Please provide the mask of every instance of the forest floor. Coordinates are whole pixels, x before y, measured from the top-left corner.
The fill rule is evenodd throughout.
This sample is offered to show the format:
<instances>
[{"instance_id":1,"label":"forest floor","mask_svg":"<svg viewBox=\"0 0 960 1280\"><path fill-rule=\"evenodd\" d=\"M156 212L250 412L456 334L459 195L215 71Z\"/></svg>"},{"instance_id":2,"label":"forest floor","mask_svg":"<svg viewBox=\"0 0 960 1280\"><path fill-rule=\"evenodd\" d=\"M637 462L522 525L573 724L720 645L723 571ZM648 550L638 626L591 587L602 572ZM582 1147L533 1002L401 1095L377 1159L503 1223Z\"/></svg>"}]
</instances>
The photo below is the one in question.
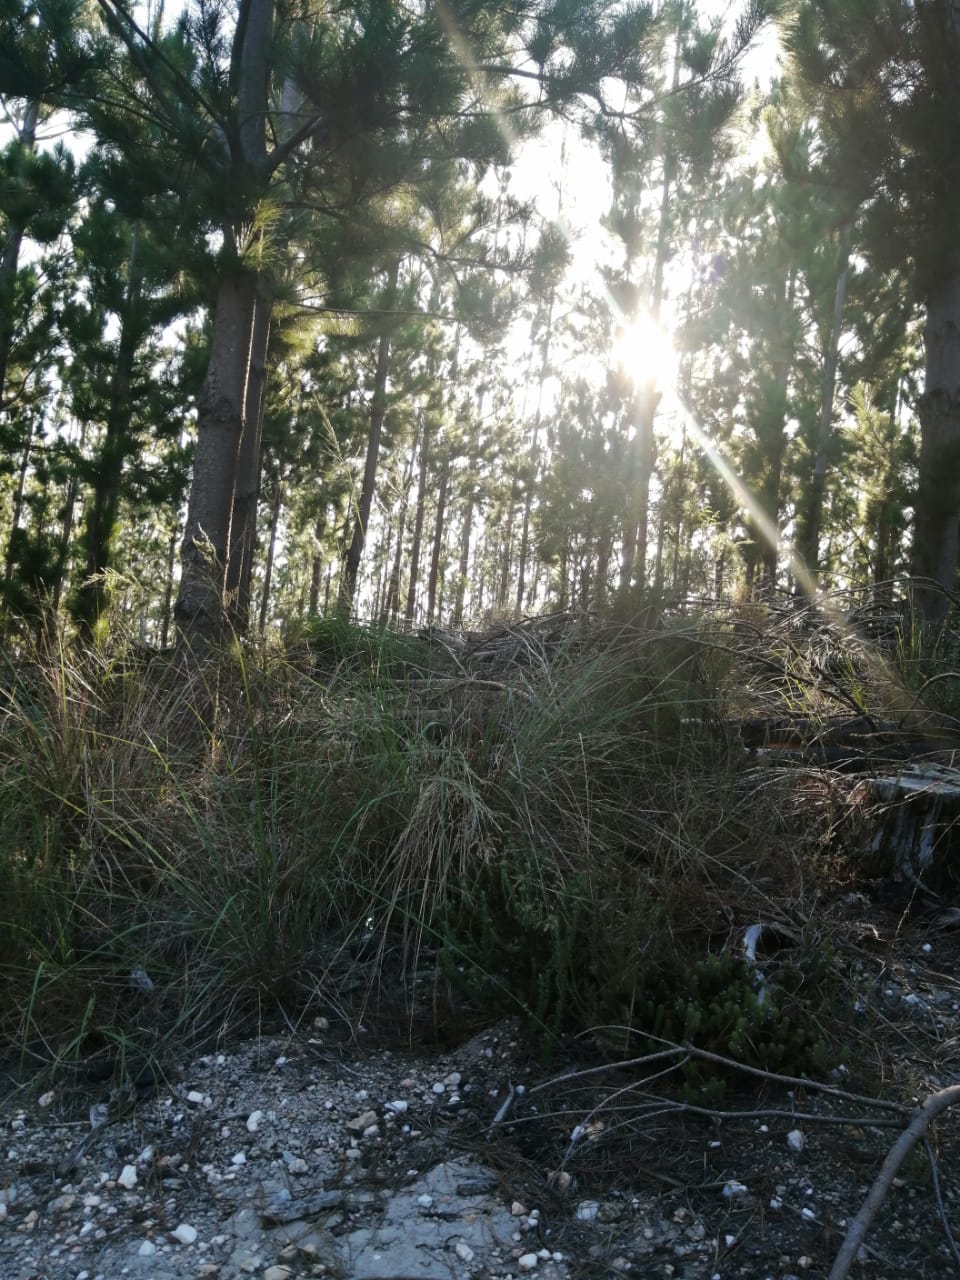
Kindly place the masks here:
<instances>
[{"instance_id":1,"label":"forest floor","mask_svg":"<svg viewBox=\"0 0 960 1280\"><path fill-rule=\"evenodd\" d=\"M255 1276L275 1280L320 1276L381 1280L540 1276L554 1280L824 1277L886 1154L909 1117L873 1106L876 1099L910 1105L957 1079L960 1061L960 937L949 912L903 915L854 892L830 909L830 933L846 935L842 963L862 971L864 1043L857 1045L872 1079L848 1080L840 1062L832 1077L865 1101L745 1077L703 1116L658 1089L655 1067L600 1065L587 1041L565 1043L548 1068L536 1061L515 1022L498 1022L445 1051L399 1042L393 1021L372 1015L359 1035L319 1015L206 1051L121 1096L84 1078L38 1091L23 1081L7 1091L2 1110L0 1273L8 1280L111 1280L124 1275L156 1280ZM960 1225L960 1134L949 1110L931 1133L930 1162L920 1146L900 1169L851 1273L880 1280L956 1275L942 1220ZM447 1022L445 1039L457 1039L457 1022Z\"/></svg>"}]
</instances>

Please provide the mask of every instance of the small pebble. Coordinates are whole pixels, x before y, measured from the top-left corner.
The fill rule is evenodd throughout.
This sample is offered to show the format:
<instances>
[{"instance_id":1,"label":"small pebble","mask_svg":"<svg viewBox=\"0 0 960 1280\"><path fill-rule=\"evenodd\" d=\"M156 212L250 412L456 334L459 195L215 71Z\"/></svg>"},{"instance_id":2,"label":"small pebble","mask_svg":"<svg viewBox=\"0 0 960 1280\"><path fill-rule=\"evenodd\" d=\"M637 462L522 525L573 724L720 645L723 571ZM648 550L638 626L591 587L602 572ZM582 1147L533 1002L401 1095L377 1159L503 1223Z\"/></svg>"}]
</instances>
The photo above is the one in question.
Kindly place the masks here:
<instances>
[{"instance_id":1,"label":"small pebble","mask_svg":"<svg viewBox=\"0 0 960 1280\"><path fill-rule=\"evenodd\" d=\"M805 1144L805 1135L798 1129L794 1129L787 1134L787 1146L791 1151L799 1153L803 1148Z\"/></svg>"},{"instance_id":2,"label":"small pebble","mask_svg":"<svg viewBox=\"0 0 960 1280\"><path fill-rule=\"evenodd\" d=\"M156 1245L151 1240L144 1240L141 1244L138 1250L138 1255L142 1257L146 1257L154 1255L157 1251Z\"/></svg>"},{"instance_id":3,"label":"small pebble","mask_svg":"<svg viewBox=\"0 0 960 1280\"><path fill-rule=\"evenodd\" d=\"M598 1217L600 1209L599 1203L595 1201L583 1201L576 1207L576 1218L581 1221L593 1221Z\"/></svg>"},{"instance_id":4,"label":"small pebble","mask_svg":"<svg viewBox=\"0 0 960 1280\"><path fill-rule=\"evenodd\" d=\"M262 1110L254 1110L249 1116L246 1122L246 1128L251 1133L257 1132L261 1125L264 1114Z\"/></svg>"},{"instance_id":5,"label":"small pebble","mask_svg":"<svg viewBox=\"0 0 960 1280\"><path fill-rule=\"evenodd\" d=\"M474 1258L474 1252L466 1242L459 1240L455 1247L455 1251L458 1257L465 1263L470 1263Z\"/></svg>"},{"instance_id":6,"label":"small pebble","mask_svg":"<svg viewBox=\"0 0 960 1280\"><path fill-rule=\"evenodd\" d=\"M172 1233L173 1237L181 1243L187 1245L193 1244L196 1240L198 1236L198 1230L190 1224L182 1223Z\"/></svg>"},{"instance_id":7,"label":"small pebble","mask_svg":"<svg viewBox=\"0 0 960 1280\"><path fill-rule=\"evenodd\" d=\"M530 1271L536 1268L539 1263L539 1258L537 1253L528 1253L521 1255L518 1259L518 1267L523 1271Z\"/></svg>"},{"instance_id":8,"label":"small pebble","mask_svg":"<svg viewBox=\"0 0 960 1280\"><path fill-rule=\"evenodd\" d=\"M125 1189L131 1190L136 1186L138 1177L135 1165L127 1164L123 1168L117 1179L117 1183Z\"/></svg>"}]
</instances>

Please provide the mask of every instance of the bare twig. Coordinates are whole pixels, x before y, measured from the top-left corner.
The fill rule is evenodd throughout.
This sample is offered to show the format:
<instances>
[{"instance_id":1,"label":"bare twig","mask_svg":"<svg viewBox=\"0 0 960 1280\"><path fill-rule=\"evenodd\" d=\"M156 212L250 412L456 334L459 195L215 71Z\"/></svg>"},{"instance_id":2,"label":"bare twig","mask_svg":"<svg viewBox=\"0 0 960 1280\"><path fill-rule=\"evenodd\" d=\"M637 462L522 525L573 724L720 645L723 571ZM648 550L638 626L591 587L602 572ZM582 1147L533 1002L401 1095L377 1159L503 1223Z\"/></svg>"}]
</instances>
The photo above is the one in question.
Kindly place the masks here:
<instances>
[{"instance_id":1,"label":"bare twig","mask_svg":"<svg viewBox=\"0 0 960 1280\"><path fill-rule=\"evenodd\" d=\"M924 1147L928 1159L934 1196L941 1222L947 1242L960 1274L960 1252L949 1222L943 1200L936 1156L928 1136L924 1136Z\"/></svg>"},{"instance_id":2,"label":"bare twig","mask_svg":"<svg viewBox=\"0 0 960 1280\"><path fill-rule=\"evenodd\" d=\"M931 1094L914 1114L912 1119L889 1152L859 1212L851 1223L829 1274L828 1280L845 1280L855 1259L860 1246L877 1212L885 1200L896 1174L915 1145L926 1136L930 1123L942 1112L960 1100L960 1085L954 1085Z\"/></svg>"}]
</instances>

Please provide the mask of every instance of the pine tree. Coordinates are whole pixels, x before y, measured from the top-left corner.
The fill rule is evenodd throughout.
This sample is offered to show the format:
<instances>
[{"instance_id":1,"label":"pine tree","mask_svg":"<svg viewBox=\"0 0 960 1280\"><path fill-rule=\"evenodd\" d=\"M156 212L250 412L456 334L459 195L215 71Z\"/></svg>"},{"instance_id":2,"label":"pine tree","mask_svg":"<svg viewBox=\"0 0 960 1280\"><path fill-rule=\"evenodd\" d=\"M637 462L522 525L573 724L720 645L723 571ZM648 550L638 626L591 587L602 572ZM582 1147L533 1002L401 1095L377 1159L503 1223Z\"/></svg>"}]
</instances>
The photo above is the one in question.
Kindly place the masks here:
<instances>
[{"instance_id":1,"label":"pine tree","mask_svg":"<svg viewBox=\"0 0 960 1280\"><path fill-rule=\"evenodd\" d=\"M921 433L913 563L918 611L932 625L942 624L956 580L960 537L960 256L955 247L960 204L960 11L945 0L807 0L788 29L791 50L831 154L833 179L866 206L863 249L876 269L902 268L925 313L925 386L919 406Z\"/></svg>"}]
</instances>

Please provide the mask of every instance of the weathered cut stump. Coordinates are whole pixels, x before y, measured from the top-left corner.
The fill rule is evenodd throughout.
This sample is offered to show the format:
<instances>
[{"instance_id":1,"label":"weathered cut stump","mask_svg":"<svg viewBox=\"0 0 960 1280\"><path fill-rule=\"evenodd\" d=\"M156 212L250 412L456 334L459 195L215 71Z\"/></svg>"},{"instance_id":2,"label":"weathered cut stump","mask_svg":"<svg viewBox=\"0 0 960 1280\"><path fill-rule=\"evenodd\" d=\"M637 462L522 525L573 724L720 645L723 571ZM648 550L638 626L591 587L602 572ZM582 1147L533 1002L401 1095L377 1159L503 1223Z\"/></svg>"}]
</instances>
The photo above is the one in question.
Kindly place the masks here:
<instances>
[{"instance_id":1,"label":"weathered cut stump","mask_svg":"<svg viewBox=\"0 0 960 1280\"><path fill-rule=\"evenodd\" d=\"M872 870L883 875L893 873L932 889L941 890L960 886L960 770L943 764L917 761L900 769L860 779L849 792L850 806L857 812L860 828L866 839L857 840L862 857Z\"/></svg>"}]
</instances>

